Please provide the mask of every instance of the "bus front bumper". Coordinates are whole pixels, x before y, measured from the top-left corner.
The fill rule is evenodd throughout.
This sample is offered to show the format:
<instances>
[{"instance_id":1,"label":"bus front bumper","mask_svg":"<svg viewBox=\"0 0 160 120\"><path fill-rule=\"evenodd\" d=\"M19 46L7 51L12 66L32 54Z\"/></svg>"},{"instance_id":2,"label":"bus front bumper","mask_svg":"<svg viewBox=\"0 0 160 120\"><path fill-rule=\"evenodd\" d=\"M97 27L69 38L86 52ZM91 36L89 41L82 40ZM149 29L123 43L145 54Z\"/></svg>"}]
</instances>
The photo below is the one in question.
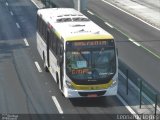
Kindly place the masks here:
<instances>
[{"instance_id":1,"label":"bus front bumper","mask_svg":"<svg viewBox=\"0 0 160 120\"><path fill-rule=\"evenodd\" d=\"M97 97L106 96L110 96L117 95L117 91L118 87L117 85L115 86L107 88L109 89L95 90L77 90L66 88L64 88L64 96L67 98L72 98L87 97Z\"/></svg>"}]
</instances>

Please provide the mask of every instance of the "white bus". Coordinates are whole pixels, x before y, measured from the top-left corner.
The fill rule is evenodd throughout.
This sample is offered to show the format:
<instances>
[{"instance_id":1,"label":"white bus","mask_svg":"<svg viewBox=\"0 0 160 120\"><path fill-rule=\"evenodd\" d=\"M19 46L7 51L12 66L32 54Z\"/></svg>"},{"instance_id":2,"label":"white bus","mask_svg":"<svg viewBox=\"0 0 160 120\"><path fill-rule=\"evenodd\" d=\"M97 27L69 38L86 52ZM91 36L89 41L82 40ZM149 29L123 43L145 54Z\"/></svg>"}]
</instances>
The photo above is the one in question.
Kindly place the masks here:
<instances>
[{"instance_id":1,"label":"white bus","mask_svg":"<svg viewBox=\"0 0 160 120\"><path fill-rule=\"evenodd\" d=\"M118 62L117 53L113 36L104 30L89 19L81 13L71 8L49 8L43 9L38 10L37 15L37 48L40 55L44 62L44 66L51 74L58 85L60 90L61 90L65 97L69 98L84 97L95 97L115 95L117 94L118 80Z\"/></svg>"}]
</instances>

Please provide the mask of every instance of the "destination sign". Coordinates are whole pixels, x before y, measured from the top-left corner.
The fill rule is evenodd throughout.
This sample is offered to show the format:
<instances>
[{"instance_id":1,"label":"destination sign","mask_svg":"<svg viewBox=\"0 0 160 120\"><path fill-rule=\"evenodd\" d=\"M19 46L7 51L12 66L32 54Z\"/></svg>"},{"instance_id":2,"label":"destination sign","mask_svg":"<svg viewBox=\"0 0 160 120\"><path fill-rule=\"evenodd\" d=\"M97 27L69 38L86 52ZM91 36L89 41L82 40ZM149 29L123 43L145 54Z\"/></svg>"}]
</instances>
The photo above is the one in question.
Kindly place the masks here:
<instances>
[{"instance_id":1,"label":"destination sign","mask_svg":"<svg viewBox=\"0 0 160 120\"><path fill-rule=\"evenodd\" d=\"M114 47L114 41L112 40L89 40L87 41L76 41L72 42L72 41L65 43L67 44L66 47L67 45L67 50L72 50L75 49L73 50L82 49L89 49L104 48L109 48Z\"/></svg>"},{"instance_id":2,"label":"destination sign","mask_svg":"<svg viewBox=\"0 0 160 120\"><path fill-rule=\"evenodd\" d=\"M107 41L82 41L78 42L74 42L73 45L78 47L79 46L98 46L107 45Z\"/></svg>"},{"instance_id":3,"label":"destination sign","mask_svg":"<svg viewBox=\"0 0 160 120\"><path fill-rule=\"evenodd\" d=\"M97 48L106 47L104 48L110 47L114 47L114 43L113 40L94 40L90 41L79 41L71 42L67 42L67 48L68 50L73 49L85 48L84 49L86 48L88 49L89 48Z\"/></svg>"}]
</instances>

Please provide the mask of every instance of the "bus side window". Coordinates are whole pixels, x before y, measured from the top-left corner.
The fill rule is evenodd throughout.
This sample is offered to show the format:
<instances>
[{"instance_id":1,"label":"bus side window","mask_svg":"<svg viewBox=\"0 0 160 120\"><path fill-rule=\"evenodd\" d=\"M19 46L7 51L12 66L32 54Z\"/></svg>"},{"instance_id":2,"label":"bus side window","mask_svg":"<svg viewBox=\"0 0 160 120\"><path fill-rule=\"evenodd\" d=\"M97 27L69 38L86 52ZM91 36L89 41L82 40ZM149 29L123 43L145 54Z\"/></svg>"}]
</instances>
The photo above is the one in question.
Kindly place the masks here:
<instances>
[{"instance_id":1,"label":"bus side window","mask_svg":"<svg viewBox=\"0 0 160 120\"><path fill-rule=\"evenodd\" d=\"M50 32L49 36L50 46L49 46L52 50L53 42L53 37L51 29Z\"/></svg>"},{"instance_id":2,"label":"bus side window","mask_svg":"<svg viewBox=\"0 0 160 120\"><path fill-rule=\"evenodd\" d=\"M40 24L39 15L37 15L37 29L39 33L39 28Z\"/></svg>"},{"instance_id":3,"label":"bus side window","mask_svg":"<svg viewBox=\"0 0 160 120\"><path fill-rule=\"evenodd\" d=\"M59 40L58 36L56 36L56 53L59 58L59 56L60 51L59 53L60 46L60 38Z\"/></svg>"},{"instance_id":4,"label":"bus side window","mask_svg":"<svg viewBox=\"0 0 160 120\"><path fill-rule=\"evenodd\" d=\"M63 45L61 41L62 40L58 40L57 45L57 50L58 64L60 65L63 61Z\"/></svg>"},{"instance_id":5,"label":"bus side window","mask_svg":"<svg viewBox=\"0 0 160 120\"><path fill-rule=\"evenodd\" d=\"M57 54L57 47L58 39L55 33L54 34L54 50L56 56Z\"/></svg>"},{"instance_id":6,"label":"bus side window","mask_svg":"<svg viewBox=\"0 0 160 120\"><path fill-rule=\"evenodd\" d=\"M47 33L48 29L47 28L47 24L44 22L43 26L44 24L44 32L43 30L44 34L43 32L45 40L47 40Z\"/></svg>"},{"instance_id":7,"label":"bus side window","mask_svg":"<svg viewBox=\"0 0 160 120\"><path fill-rule=\"evenodd\" d=\"M63 46L60 40L58 40L57 55L60 57L62 54L63 47L61 46Z\"/></svg>"},{"instance_id":8,"label":"bus side window","mask_svg":"<svg viewBox=\"0 0 160 120\"><path fill-rule=\"evenodd\" d=\"M41 36L42 36L42 19L39 15L38 19L39 23L38 24L38 30Z\"/></svg>"},{"instance_id":9,"label":"bus side window","mask_svg":"<svg viewBox=\"0 0 160 120\"><path fill-rule=\"evenodd\" d=\"M63 55L64 50L63 45L61 42L60 47L60 55Z\"/></svg>"},{"instance_id":10,"label":"bus side window","mask_svg":"<svg viewBox=\"0 0 160 120\"><path fill-rule=\"evenodd\" d=\"M44 39L44 22L42 20L41 24L42 25L41 28L42 26L41 30L42 36Z\"/></svg>"}]
</instances>

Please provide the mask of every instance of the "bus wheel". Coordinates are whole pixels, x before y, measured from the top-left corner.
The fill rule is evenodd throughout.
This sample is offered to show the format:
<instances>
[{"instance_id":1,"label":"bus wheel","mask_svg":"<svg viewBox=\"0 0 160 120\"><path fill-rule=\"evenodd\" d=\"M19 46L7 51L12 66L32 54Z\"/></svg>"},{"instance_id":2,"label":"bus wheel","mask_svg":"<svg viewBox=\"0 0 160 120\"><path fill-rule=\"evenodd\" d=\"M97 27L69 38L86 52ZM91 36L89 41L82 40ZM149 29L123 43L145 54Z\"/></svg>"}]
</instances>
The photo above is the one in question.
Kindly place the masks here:
<instances>
[{"instance_id":1,"label":"bus wheel","mask_svg":"<svg viewBox=\"0 0 160 120\"><path fill-rule=\"evenodd\" d=\"M59 82L58 73L56 73L56 82L58 85L59 87Z\"/></svg>"},{"instance_id":2,"label":"bus wheel","mask_svg":"<svg viewBox=\"0 0 160 120\"><path fill-rule=\"evenodd\" d=\"M46 68L44 68L46 72L49 72L49 70L47 66L44 67Z\"/></svg>"},{"instance_id":3,"label":"bus wheel","mask_svg":"<svg viewBox=\"0 0 160 120\"><path fill-rule=\"evenodd\" d=\"M62 95L63 96L64 96L63 91L63 89L61 89L61 84L63 84L59 81L59 77L57 72L56 74L56 82L58 86L58 88L59 88Z\"/></svg>"},{"instance_id":4,"label":"bus wheel","mask_svg":"<svg viewBox=\"0 0 160 120\"><path fill-rule=\"evenodd\" d=\"M43 58L44 70L47 72L49 72L48 67L46 65L45 55L43 51Z\"/></svg>"}]
</instances>

